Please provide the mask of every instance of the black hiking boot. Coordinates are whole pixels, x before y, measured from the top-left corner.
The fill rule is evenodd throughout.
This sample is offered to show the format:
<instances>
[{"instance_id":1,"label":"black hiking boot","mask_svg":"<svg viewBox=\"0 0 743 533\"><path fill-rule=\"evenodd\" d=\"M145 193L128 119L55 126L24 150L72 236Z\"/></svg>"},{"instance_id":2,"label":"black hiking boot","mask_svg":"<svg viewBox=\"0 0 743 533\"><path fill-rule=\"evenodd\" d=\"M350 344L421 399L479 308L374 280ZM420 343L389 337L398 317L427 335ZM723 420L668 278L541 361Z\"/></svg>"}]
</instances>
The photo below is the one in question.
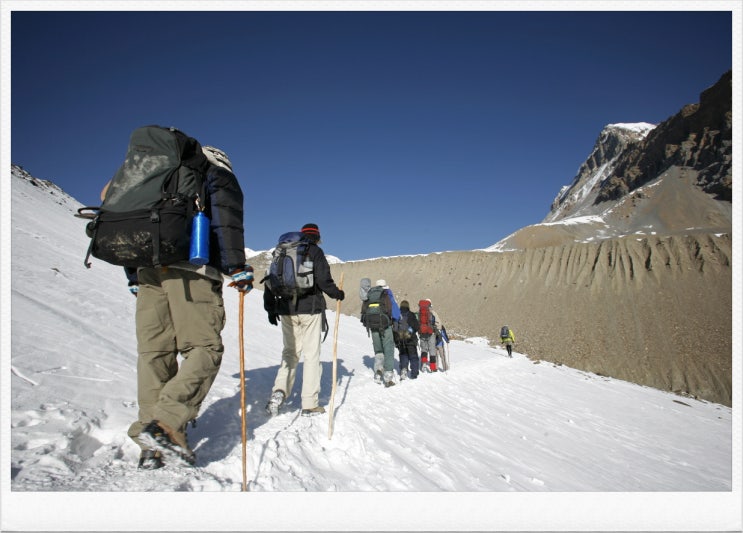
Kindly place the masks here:
<instances>
[{"instance_id":1,"label":"black hiking boot","mask_svg":"<svg viewBox=\"0 0 743 533\"><path fill-rule=\"evenodd\" d=\"M164 466L161 453L159 451L151 449L146 450L142 450L139 461L138 466L139 469L150 470L158 469Z\"/></svg>"},{"instance_id":2,"label":"black hiking boot","mask_svg":"<svg viewBox=\"0 0 743 533\"><path fill-rule=\"evenodd\" d=\"M175 457L187 465L192 466L196 463L195 453L189 447L184 433L178 432L164 425L156 420L152 420L139 435L139 440L148 446L166 455L170 455Z\"/></svg>"}]
</instances>

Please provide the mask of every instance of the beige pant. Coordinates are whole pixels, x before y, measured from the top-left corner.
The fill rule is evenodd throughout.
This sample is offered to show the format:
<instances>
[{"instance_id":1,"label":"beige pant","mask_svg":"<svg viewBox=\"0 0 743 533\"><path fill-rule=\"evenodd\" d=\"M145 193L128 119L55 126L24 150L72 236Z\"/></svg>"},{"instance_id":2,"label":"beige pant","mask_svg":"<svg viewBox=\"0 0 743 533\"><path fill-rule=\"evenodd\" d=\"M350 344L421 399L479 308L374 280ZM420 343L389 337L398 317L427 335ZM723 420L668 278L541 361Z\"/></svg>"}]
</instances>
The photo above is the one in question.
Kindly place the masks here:
<instances>
[{"instance_id":1,"label":"beige pant","mask_svg":"<svg viewBox=\"0 0 743 533\"><path fill-rule=\"evenodd\" d=\"M298 315L281 315L280 320L282 326L283 342L282 361L275 380L273 391L282 390L288 398L292 390L296 376L296 369L301 355L304 357L304 362L301 397L302 401L302 409L311 409L318 406L322 371L320 362L322 326L322 314L300 314Z\"/></svg>"},{"instance_id":2,"label":"beige pant","mask_svg":"<svg viewBox=\"0 0 743 533\"><path fill-rule=\"evenodd\" d=\"M134 439L151 420L159 420L176 430L183 431L188 421L196 418L201 405L219 371L224 350L220 333L226 324L222 293L222 283L193 272L172 268L143 268L138 271L139 285L136 310L136 329L139 355L137 367L139 418L130 428L128 434ZM177 359L179 352L184 359L179 366Z\"/></svg>"}]
</instances>

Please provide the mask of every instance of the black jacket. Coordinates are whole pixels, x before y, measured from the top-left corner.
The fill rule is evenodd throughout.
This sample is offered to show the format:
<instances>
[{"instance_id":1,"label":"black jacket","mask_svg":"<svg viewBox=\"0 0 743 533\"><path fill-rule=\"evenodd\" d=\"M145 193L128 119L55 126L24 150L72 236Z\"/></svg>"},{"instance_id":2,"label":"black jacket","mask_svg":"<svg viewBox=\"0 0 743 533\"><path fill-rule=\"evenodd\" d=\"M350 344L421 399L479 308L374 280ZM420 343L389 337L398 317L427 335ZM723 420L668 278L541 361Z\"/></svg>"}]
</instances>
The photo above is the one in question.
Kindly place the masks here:
<instances>
[{"instance_id":1,"label":"black jacket","mask_svg":"<svg viewBox=\"0 0 743 533\"><path fill-rule=\"evenodd\" d=\"M243 268L245 264L245 256L243 218L243 194L237 179L233 173L219 166L210 165L206 175L207 214L210 218L210 265L216 268L225 274L229 274L234 270Z\"/></svg>"},{"instance_id":2,"label":"black jacket","mask_svg":"<svg viewBox=\"0 0 743 533\"><path fill-rule=\"evenodd\" d=\"M276 297L266 285L264 289L264 308L269 315L283 315L316 314L321 313L327 308L323 293L334 299L339 299L341 294L332 277L329 265L322 249L314 243L309 243L308 254L313 263L314 287L312 292L303 295L298 298L296 304L290 300L284 298Z\"/></svg>"}]
</instances>

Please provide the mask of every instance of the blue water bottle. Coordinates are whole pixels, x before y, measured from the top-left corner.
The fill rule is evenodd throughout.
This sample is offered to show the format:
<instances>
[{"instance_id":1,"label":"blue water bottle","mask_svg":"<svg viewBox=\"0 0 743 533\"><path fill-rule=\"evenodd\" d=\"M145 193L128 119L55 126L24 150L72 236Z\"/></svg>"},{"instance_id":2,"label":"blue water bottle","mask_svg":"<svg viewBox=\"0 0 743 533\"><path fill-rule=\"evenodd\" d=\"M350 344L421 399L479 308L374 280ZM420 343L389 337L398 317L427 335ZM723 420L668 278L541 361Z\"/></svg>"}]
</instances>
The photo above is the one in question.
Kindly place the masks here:
<instances>
[{"instance_id":1,"label":"blue water bottle","mask_svg":"<svg viewBox=\"0 0 743 533\"><path fill-rule=\"evenodd\" d=\"M189 258L189 262L194 265L206 265L209 261L209 230L210 222L208 217L201 210L193 217Z\"/></svg>"}]
</instances>

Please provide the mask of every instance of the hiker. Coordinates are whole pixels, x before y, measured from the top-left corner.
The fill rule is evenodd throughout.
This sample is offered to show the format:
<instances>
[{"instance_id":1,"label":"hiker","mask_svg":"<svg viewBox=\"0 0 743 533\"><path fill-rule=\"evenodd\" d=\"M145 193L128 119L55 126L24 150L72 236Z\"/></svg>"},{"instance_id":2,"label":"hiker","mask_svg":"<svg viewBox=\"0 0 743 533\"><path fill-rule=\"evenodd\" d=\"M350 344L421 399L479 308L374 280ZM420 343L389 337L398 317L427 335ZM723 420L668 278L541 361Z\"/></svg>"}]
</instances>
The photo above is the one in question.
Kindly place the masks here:
<instances>
[{"instance_id":1,"label":"hiker","mask_svg":"<svg viewBox=\"0 0 743 533\"><path fill-rule=\"evenodd\" d=\"M338 288L334 282L324 251L317 245L322 241L317 224L309 223L302 227L299 238L303 249L303 258L302 263L312 275L313 283L306 291L284 296L278 295L280 288L267 283L264 290L264 308L268 314L268 320L273 325L281 324L283 343L282 360L277 373L270 398L266 406L266 412L271 416L276 416L293 388L300 356L304 357L301 397L302 416L310 416L322 414L326 411L319 403L322 370L320 360L322 336L323 331L327 331L327 322L325 313L326 303L323 293L334 299L342 301L345 296L344 291Z\"/></svg>"},{"instance_id":2,"label":"hiker","mask_svg":"<svg viewBox=\"0 0 743 533\"><path fill-rule=\"evenodd\" d=\"M206 197L202 199L204 208L211 221L209 229L213 246L209 262L199 266L185 260L162 266L125 268L131 291L137 296L136 307L138 414L138 420L129 427L128 434L142 449L138 468L153 469L163 466L162 452L175 452L179 458L189 464L195 464L195 454L189 447L186 436L187 423L194 420L219 371L224 351L221 335L225 322L223 295L223 275L230 276L230 286L247 293L252 289L253 278L252 267L245 264L243 225L243 193L226 154L216 147L199 147L204 156L203 163ZM183 359L179 366L177 359L179 352Z\"/></svg>"},{"instance_id":3,"label":"hiker","mask_svg":"<svg viewBox=\"0 0 743 533\"><path fill-rule=\"evenodd\" d=\"M399 351L400 380L408 379L417 379L420 368L420 363L417 351L418 340L417 335L419 324L415 313L410 311L409 301L403 300L400 304L400 319L393 326L393 334L396 345Z\"/></svg>"},{"instance_id":4,"label":"hiker","mask_svg":"<svg viewBox=\"0 0 743 533\"><path fill-rule=\"evenodd\" d=\"M448 371L449 367L449 363L447 355L447 350L443 343L449 344L449 339L445 329L442 325L441 328L436 331L436 352L440 363L438 366L439 370L444 371Z\"/></svg>"},{"instance_id":5,"label":"hiker","mask_svg":"<svg viewBox=\"0 0 743 533\"><path fill-rule=\"evenodd\" d=\"M370 333L372 339L375 356L374 367L374 380L378 383L384 383L385 387L394 386L394 356L395 344L392 324L400 318L400 310L389 287L384 279L379 279L374 287L371 287L366 295L366 300L362 295L361 321ZM362 286L370 281L366 277L362 282Z\"/></svg>"},{"instance_id":6,"label":"hiker","mask_svg":"<svg viewBox=\"0 0 743 533\"><path fill-rule=\"evenodd\" d=\"M501 329L500 333L501 341L506 347L509 358L512 358L513 343L515 343L515 336L512 329L508 325L504 325Z\"/></svg>"},{"instance_id":7,"label":"hiker","mask_svg":"<svg viewBox=\"0 0 743 533\"><path fill-rule=\"evenodd\" d=\"M419 301L419 310L418 314L421 356L421 370L426 373L435 372L438 370L437 365L437 357L436 338L437 334L443 327L438 316L432 308L432 304L430 299L424 299Z\"/></svg>"}]
</instances>

